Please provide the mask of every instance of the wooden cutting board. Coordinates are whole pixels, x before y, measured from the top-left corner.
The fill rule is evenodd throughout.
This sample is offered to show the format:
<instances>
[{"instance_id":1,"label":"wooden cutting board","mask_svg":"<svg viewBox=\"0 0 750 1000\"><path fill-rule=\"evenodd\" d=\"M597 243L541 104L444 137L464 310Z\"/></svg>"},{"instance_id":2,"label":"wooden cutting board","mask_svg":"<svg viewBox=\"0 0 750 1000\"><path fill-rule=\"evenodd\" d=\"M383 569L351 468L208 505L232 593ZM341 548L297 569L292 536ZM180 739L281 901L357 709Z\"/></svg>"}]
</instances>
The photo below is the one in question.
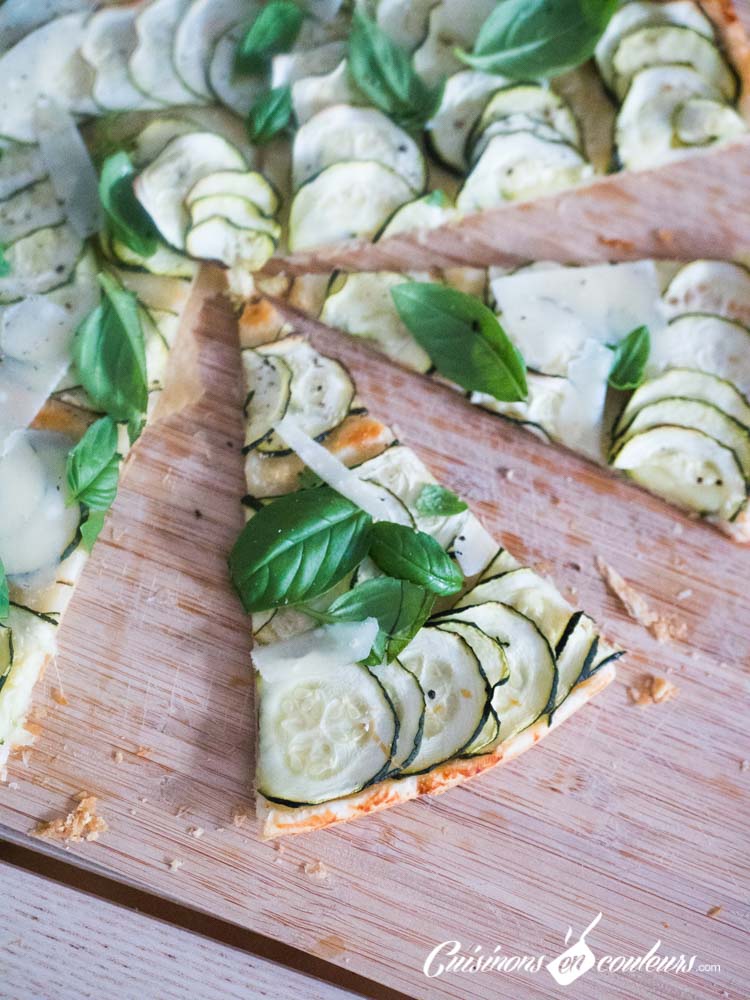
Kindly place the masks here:
<instances>
[{"instance_id":1,"label":"wooden cutting board","mask_svg":"<svg viewBox=\"0 0 750 1000\"><path fill-rule=\"evenodd\" d=\"M353 824L275 845L256 840L252 804L254 717L248 624L227 582L225 556L242 523L241 395L233 318L222 300L208 298L196 324L205 394L199 405L147 431L65 621L57 667L49 671L36 699L43 733L0 790L0 833L22 840L38 820L66 813L79 790L95 792L111 830L96 843L71 846L66 857L311 953L415 997L503 998L564 996L547 971L426 978L421 970L427 954L444 939L509 955L556 956L571 925L575 937L600 910L604 915L588 942L596 955L641 955L661 938L660 954L685 953L722 969L683 976L586 974L574 987L577 999L747 996L748 804L747 670L750 665L750 552L591 465L469 406L457 394L393 366L330 332L314 339L348 363L374 413L392 424L448 485L467 497L487 526L520 557L551 575L630 651L615 685L532 752L438 799L413 803ZM661 611L686 623L685 640L662 645L628 618L601 582L592 561L601 554ZM667 676L680 690L673 701L644 708L633 706L626 691L646 672ZM210 296L217 285L207 274L196 293ZM61 687L69 704L52 696Z\"/></svg>"}]
</instances>

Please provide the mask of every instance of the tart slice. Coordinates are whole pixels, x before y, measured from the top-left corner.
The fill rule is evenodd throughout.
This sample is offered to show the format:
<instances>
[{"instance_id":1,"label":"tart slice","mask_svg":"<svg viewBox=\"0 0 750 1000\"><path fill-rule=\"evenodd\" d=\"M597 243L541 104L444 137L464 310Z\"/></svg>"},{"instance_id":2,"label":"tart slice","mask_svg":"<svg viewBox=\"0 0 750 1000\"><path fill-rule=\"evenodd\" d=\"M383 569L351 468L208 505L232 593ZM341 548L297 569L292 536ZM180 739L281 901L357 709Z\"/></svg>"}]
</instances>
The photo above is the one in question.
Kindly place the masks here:
<instances>
[{"instance_id":1,"label":"tart slice","mask_svg":"<svg viewBox=\"0 0 750 1000\"><path fill-rule=\"evenodd\" d=\"M569 605L550 582L522 566L488 534L464 502L438 483L415 453L365 410L349 371L294 333L267 342L248 309L243 327L243 367L246 385L246 525L229 558L233 582L252 620L257 674L258 734L257 788L262 836L268 838L309 831L449 788L530 747L612 681L619 652L604 640L592 619Z\"/></svg>"}]
</instances>

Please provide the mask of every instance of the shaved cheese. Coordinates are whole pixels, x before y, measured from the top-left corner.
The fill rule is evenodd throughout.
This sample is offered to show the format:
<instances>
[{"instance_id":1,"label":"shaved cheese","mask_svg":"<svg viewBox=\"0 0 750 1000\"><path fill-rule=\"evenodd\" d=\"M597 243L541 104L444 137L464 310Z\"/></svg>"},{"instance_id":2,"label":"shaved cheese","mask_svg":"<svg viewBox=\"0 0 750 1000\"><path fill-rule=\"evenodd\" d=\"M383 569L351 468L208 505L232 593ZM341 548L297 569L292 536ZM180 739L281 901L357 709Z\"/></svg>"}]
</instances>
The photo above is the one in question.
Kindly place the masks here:
<instances>
[{"instance_id":1,"label":"shaved cheese","mask_svg":"<svg viewBox=\"0 0 750 1000\"><path fill-rule=\"evenodd\" d=\"M580 354L569 363L568 370L569 391L564 394L558 415L556 430L562 440L586 456L599 462L605 461L603 445L604 411L609 373L611 369L613 355L610 349L594 340L587 340Z\"/></svg>"},{"instance_id":2,"label":"shaved cheese","mask_svg":"<svg viewBox=\"0 0 750 1000\"><path fill-rule=\"evenodd\" d=\"M453 550L457 562L465 577L472 577L482 572L489 564L498 550L498 543L475 516L469 515L454 543Z\"/></svg>"},{"instance_id":3,"label":"shaved cheese","mask_svg":"<svg viewBox=\"0 0 750 1000\"><path fill-rule=\"evenodd\" d=\"M73 228L82 239L99 232L102 226L102 218L96 171L73 118L67 111L52 99L46 98L39 100L36 106L34 123L41 154L54 189L65 208L68 220Z\"/></svg>"},{"instance_id":4,"label":"shaved cheese","mask_svg":"<svg viewBox=\"0 0 750 1000\"><path fill-rule=\"evenodd\" d=\"M280 673L286 677L295 667L307 669L318 665L328 671L366 659L378 633L379 626L376 618L370 617L361 622L344 622L332 624L253 650L253 659L256 667L265 681L273 681Z\"/></svg>"}]
</instances>

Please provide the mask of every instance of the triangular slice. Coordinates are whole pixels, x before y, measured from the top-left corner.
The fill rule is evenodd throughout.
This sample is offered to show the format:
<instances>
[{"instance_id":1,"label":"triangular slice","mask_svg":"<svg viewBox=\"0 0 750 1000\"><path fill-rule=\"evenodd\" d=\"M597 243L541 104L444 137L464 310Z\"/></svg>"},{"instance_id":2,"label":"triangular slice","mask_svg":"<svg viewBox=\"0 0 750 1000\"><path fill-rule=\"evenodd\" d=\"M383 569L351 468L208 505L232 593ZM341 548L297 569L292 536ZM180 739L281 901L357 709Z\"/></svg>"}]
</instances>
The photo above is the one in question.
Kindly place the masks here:
<instances>
[{"instance_id":1,"label":"triangular slice","mask_svg":"<svg viewBox=\"0 0 750 1000\"><path fill-rule=\"evenodd\" d=\"M230 558L231 575L254 626L259 718L258 803L263 837L309 831L446 789L532 746L613 680L618 651L610 647L590 618L568 604L551 583L524 567L494 541L460 499L439 485L415 453L368 413L346 368L292 332L270 340L260 310L247 308L241 324L247 400L245 461L248 522Z\"/></svg>"}]
</instances>

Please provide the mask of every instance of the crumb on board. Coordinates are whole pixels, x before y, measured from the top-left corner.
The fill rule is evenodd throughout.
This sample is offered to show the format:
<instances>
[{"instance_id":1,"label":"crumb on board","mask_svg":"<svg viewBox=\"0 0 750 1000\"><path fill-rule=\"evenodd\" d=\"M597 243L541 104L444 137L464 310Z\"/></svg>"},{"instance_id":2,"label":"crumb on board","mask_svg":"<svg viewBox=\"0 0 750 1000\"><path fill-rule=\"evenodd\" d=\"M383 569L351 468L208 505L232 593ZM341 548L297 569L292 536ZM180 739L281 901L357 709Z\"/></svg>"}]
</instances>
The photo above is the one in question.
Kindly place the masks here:
<instances>
[{"instance_id":1,"label":"crumb on board","mask_svg":"<svg viewBox=\"0 0 750 1000\"><path fill-rule=\"evenodd\" d=\"M112 757L115 764L122 764L124 760L124 755L122 750L117 749L113 751Z\"/></svg>"},{"instance_id":2,"label":"crumb on board","mask_svg":"<svg viewBox=\"0 0 750 1000\"><path fill-rule=\"evenodd\" d=\"M232 812L232 821L234 827L241 828L245 824L248 818L248 813L242 806L236 806Z\"/></svg>"},{"instance_id":3,"label":"crumb on board","mask_svg":"<svg viewBox=\"0 0 750 1000\"><path fill-rule=\"evenodd\" d=\"M171 872L175 872L179 871L183 867L184 863L183 861L177 858L173 858L166 862Z\"/></svg>"},{"instance_id":4,"label":"crumb on board","mask_svg":"<svg viewBox=\"0 0 750 1000\"><path fill-rule=\"evenodd\" d=\"M717 916L721 913L722 909L722 905L718 905L710 907L706 914L707 917L712 918Z\"/></svg>"},{"instance_id":5,"label":"crumb on board","mask_svg":"<svg viewBox=\"0 0 750 1000\"><path fill-rule=\"evenodd\" d=\"M152 752L152 748L145 746L139 746L135 752L135 756L141 758L147 758L150 753Z\"/></svg>"},{"instance_id":6,"label":"crumb on board","mask_svg":"<svg viewBox=\"0 0 750 1000\"><path fill-rule=\"evenodd\" d=\"M175 814L175 818L181 818L189 811L189 807L186 805L182 805L178 807L178 808Z\"/></svg>"},{"instance_id":7,"label":"crumb on board","mask_svg":"<svg viewBox=\"0 0 750 1000\"><path fill-rule=\"evenodd\" d=\"M52 699L57 705L65 707L69 705L69 701L61 688L56 687L52 689L51 694Z\"/></svg>"},{"instance_id":8,"label":"crumb on board","mask_svg":"<svg viewBox=\"0 0 750 1000\"><path fill-rule=\"evenodd\" d=\"M660 615L652 609L644 597L633 587L610 565L601 556L595 556L596 567L607 588L619 599L631 619L650 631L660 643L684 638L687 632L687 625Z\"/></svg>"},{"instance_id":9,"label":"crumb on board","mask_svg":"<svg viewBox=\"0 0 750 1000\"><path fill-rule=\"evenodd\" d=\"M204 828L197 826L193 826L188 828L188 834L196 839L202 838L205 832Z\"/></svg>"},{"instance_id":10,"label":"crumb on board","mask_svg":"<svg viewBox=\"0 0 750 1000\"><path fill-rule=\"evenodd\" d=\"M328 879L329 874L328 870L324 864L320 860L316 861L308 861L302 864L302 871L309 877L321 881Z\"/></svg>"},{"instance_id":11,"label":"crumb on board","mask_svg":"<svg viewBox=\"0 0 750 1000\"><path fill-rule=\"evenodd\" d=\"M52 820L39 822L31 833L37 837L67 842L94 841L98 839L100 833L108 831L108 823L96 813L97 797L81 791L76 797L77 801L77 807L65 817L59 817Z\"/></svg>"},{"instance_id":12,"label":"crumb on board","mask_svg":"<svg viewBox=\"0 0 750 1000\"><path fill-rule=\"evenodd\" d=\"M740 771L745 772L750 771L750 760L744 759L740 763Z\"/></svg>"},{"instance_id":13,"label":"crumb on board","mask_svg":"<svg viewBox=\"0 0 750 1000\"><path fill-rule=\"evenodd\" d=\"M628 686L628 695L632 703L640 708L653 704L658 704L672 699L677 696L679 688L674 683L663 677L655 675L646 675L638 686Z\"/></svg>"}]
</instances>

